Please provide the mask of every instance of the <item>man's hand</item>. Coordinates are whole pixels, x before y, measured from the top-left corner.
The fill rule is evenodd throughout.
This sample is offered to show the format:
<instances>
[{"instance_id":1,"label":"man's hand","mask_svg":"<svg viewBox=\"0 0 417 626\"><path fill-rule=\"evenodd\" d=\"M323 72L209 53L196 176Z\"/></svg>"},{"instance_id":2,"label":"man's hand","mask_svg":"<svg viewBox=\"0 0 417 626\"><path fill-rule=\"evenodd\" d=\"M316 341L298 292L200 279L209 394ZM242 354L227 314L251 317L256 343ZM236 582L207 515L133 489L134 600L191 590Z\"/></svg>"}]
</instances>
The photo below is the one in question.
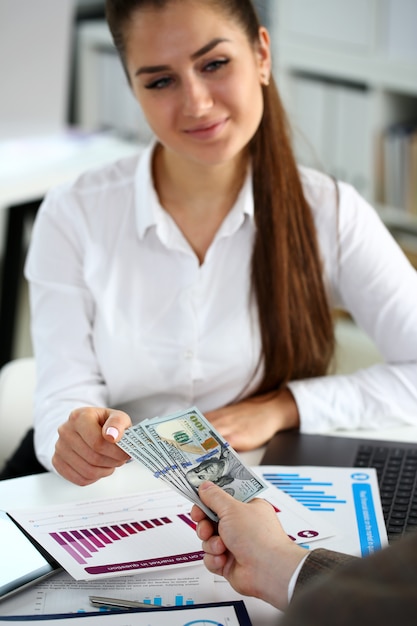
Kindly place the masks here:
<instances>
[{"instance_id":1,"label":"man's hand","mask_svg":"<svg viewBox=\"0 0 417 626\"><path fill-rule=\"evenodd\" d=\"M224 576L238 593L258 597L281 609L286 608L288 601L288 585L293 573L306 554L305 550L293 542L284 531L272 506L264 500L257 498L248 503L238 501L211 482L204 482L199 489L199 495L204 504L214 511L219 517L218 525L214 524L197 505L192 506L191 517L197 524L197 533L202 542L202 547L205 553L204 563L210 572Z\"/></svg>"}]
</instances>

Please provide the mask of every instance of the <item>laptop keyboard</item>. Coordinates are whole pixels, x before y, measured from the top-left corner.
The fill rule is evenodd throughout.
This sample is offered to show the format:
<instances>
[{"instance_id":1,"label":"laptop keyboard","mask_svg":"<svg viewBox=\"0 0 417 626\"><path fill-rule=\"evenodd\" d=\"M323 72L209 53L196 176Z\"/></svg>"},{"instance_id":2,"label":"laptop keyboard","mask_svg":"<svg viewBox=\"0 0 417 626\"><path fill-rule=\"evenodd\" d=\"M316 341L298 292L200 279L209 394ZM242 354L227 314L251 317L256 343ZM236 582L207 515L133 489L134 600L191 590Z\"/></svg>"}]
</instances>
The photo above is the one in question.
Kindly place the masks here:
<instances>
[{"instance_id":1,"label":"laptop keyboard","mask_svg":"<svg viewBox=\"0 0 417 626\"><path fill-rule=\"evenodd\" d=\"M412 530L417 530L417 450L398 447L390 447L367 445L359 445L354 466L359 467L374 467L377 472L381 501L388 537L390 541Z\"/></svg>"}]
</instances>

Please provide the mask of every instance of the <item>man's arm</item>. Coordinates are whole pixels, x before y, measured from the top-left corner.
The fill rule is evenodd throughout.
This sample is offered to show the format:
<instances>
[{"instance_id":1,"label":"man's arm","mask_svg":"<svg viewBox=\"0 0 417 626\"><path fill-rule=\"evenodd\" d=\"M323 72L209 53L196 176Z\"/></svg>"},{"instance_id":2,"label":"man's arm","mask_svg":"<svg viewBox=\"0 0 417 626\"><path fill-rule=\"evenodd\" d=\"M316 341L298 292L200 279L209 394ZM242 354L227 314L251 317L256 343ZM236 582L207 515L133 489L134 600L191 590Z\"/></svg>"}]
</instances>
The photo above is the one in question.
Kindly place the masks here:
<instances>
[{"instance_id":1,"label":"man's arm","mask_svg":"<svg viewBox=\"0 0 417 626\"><path fill-rule=\"evenodd\" d=\"M286 612L279 626L398 626L415 626L417 613L417 532L391 546L362 559L321 549L313 550L305 559L306 551L289 539L270 504L259 498L245 504L236 500L214 484L205 482L199 487L199 494L203 502L218 514L219 520L217 527L196 504L192 507L191 516L197 524L197 533L202 541L205 566L213 573L224 576L238 593L257 597ZM287 610L289 587L300 566L294 597ZM261 519L263 532L257 532Z\"/></svg>"},{"instance_id":2,"label":"man's arm","mask_svg":"<svg viewBox=\"0 0 417 626\"><path fill-rule=\"evenodd\" d=\"M353 559L347 556L343 563L341 555L325 550L314 550L305 562L297 582L293 599L279 626L358 626L365 623L369 626L390 626L394 625L411 626L416 625L417 607L417 532L404 539L400 539L397 543L370 556L362 559Z\"/></svg>"},{"instance_id":3,"label":"man's arm","mask_svg":"<svg viewBox=\"0 0 417 626\"><path fill-rule=\"evenodd\" d=\"M315 549L310 552L297 578L293 597L303 590L304 586L314 580L319 576L334 571L337 567L346 565L359 558L342 553L324 549Z\"/></svg>"}]
</instances>

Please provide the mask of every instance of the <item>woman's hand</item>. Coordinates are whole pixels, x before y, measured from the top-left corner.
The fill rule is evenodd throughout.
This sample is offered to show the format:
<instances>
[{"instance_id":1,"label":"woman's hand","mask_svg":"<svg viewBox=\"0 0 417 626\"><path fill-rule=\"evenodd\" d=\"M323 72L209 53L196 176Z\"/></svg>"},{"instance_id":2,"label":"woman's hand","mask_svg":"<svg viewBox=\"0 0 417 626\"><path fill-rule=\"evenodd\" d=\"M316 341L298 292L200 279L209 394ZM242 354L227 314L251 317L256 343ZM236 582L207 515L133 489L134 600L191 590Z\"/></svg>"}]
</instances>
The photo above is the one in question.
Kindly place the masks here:
<instances>
[{"instance_id":1,"label":"woman's hand","mask_svg":"<svg viewBox=\"0 0 417 626\"><path fill-rule=\"evenodd\" d=\"M288 601L288 588L291 577L299 564L306 555L306 551L291 540L283 529L272 506L263 499L255 499L248 503L241 503L212 483L206 482L199 487L199 495L202 501L219 516L218 526L208 519L198 506L194 505L191 512L191 517L197 524L197 533L202 542L204 553L204 564L211 573L224 576L238 593L258 597L281 609L286 608Z\"/></svg>"},{"instance_id":2,"label":"woman's hand","mask_svg":"<svg viewBox=\"0 0 417 626\"><path fill-rule=\"evenodd\" d=\"M235 404L217 410L206 412L205 416L216 429L228 442L235 449L239 451L246 451L258 448L268 442L278 431L299 427L299 417L296 403L291 393L287 388L276 393L270 393L245 400Z\"/></svg>"},{"instance_id":3,"label":"woman's hand","mask_svg":"<svg viewBox=\"0 0 417 626\"><path fill-rule=\"evenodd\" d=\"M72 411L67 421L58 430L59 437L55 447L55 453L52 459L53 466L59 474L68 480L78 485L83 486L90 484L101 478L112 474L115 468L124 464L130 457L115 444L122 436L126 428L131 426L130 417L124 412L106 408L86 407Z\"/></svg>"}]
</instances>

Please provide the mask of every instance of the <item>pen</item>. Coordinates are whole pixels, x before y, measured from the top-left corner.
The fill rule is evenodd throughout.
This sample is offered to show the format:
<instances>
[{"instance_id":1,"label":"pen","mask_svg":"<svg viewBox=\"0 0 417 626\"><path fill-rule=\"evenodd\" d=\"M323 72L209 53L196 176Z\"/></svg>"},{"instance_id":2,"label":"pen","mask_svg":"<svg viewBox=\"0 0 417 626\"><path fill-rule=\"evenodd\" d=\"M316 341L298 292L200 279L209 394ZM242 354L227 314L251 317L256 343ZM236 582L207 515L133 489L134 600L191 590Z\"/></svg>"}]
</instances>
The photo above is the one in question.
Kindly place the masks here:
<instances>
[{"instance_id":1,"label":"pen","mask_svg":"<svg viewBox=\"0 0 417 626\"><path fill-rule=\"evenodd\" d=\"M90 603L94 606L98 607L119 608L157 608L160 607L154 604L124 599L111 598L107 597L95 596L89 596Z\"/></svg>"}]
</instances>

